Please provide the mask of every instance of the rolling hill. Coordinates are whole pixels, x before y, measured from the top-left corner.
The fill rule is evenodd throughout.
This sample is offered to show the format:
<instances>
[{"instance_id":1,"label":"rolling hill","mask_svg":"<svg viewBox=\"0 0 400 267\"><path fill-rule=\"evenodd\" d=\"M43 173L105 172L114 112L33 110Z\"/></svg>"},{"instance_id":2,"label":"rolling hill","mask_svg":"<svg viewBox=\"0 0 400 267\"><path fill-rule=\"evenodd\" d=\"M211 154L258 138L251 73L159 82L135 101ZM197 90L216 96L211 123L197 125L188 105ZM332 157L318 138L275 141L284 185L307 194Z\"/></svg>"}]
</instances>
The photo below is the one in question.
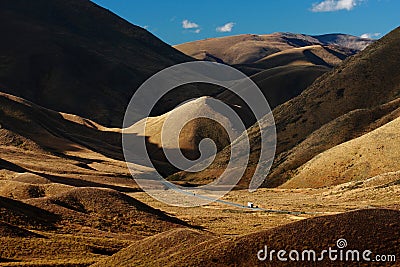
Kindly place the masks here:
<instances>
[{"instance_id":1,"label":"rolling hill","mask_svg":"<svg viewBox=\"0 0 400 267\"><path fill-rule=\"evenodd\" d=\"M250 77L260 88L272 108L276 107L298 95L320 76L335 66L339 66L344 59L365 47L373 41L344 35L334 35L320 39L331 40L322 42L318 38L299 34L276 33L268 35L244 35L202 40L175 46L179 50L199 59L208 60L230 64ZM231 105L244 121L247 127L255 123L254 119L247 119L250 111L245 103L228 90L226 90L214 97ZM202 58L196 53L198 49L207 49L207 55L216 54L211 58ZM229 57L230 55L240 57L244 55L245 59L231 60L217 59L216 55ZM263 49L264 54L256 49ZM245 57L252 55L250 59Z\"/></svg>"},{"instance_id":2,"label":"rolling hill","mask_svg":"<svg viewBox=\"0 0 400 267\"><path fill-rule=\"evenodd\" d=\"M181 150L184 156L192 160L197 160L201 156L205 159L208 155L201 155L199 149L200 141L205 138L209 138L215 141L217 151L221 150L225 147L230 144L229 136L227 132L219 123L207 118L211 116L218 119L226 124L228 130L229 128L236 138L240 132L239 128L232 124L218 108L216 99L208 97L202 97L183 104L169 112L157 117L149 117L142 120L128 128L123 132L137 136L144 136L148 145L147 149L150 156L161 173L171 173L175 172L163 170L162 165L168 162L162 149L173 151ZM167 134L162 138L162 131L166 132L168 130L174 134ZM135 148L134 142L131 147ZM179 133L177 137L174 133Z\"/></svg>"},{"instance_id":3,"label":"rolling hill","mask_svg":"<svg viewBox=\"0 0 400 267\"><path fill-rule=\"evenodd\" d=\"M75 188L71 187L67 190L55 190L52 195L48 195L22 200L0 197L0 241L2 245L0 252L0 265L9 262L15 262L19 266L29 265L44 266L87 266L101 259L111 255L130 244L136 240L170 230L190 226L185 222L147 205L129 196L114 190L101 188Z\"/></svg>"},{"instance_id":4,"label":"rolling hill","mask_svg":"<svg viewBox=\"0 0 400 267\"><path fill-rule=\"evenodd\" d=\"M363 180L377 175L400 170L399 146L399 128L400 118L398 118L362 136L336 146L319 154L299 168L294 176L281 187L287 188L302 187L318 187L335 185L351 181Z\"/></svg>"},{"instance_id":5,"label":"rolling hill","mask_svg":"<svg viewBox=\"0 0 400 267\"><path fill-rule=\"evenodd\" d=\"M346 238L348 246L346 249L370 250L377 254L383 254L389 251L394 254L399 253L400 247L399 241L392 237L399 232L399 210L370 209L308 219L267 230L237 237L209 237L205 234L186 230L179 231L175 230L162 235L151 237L141 242L142 246L138 250L138 244L133 244L129 247L104 260L92 266L108 266L112 265L125 266L149 266L186 266L190 265L207 266L287 266L288 262L277 261L276 255L272 261L258 261L257 252L267 246L270 252L273 249L277 251L283 249L287 251L294 250L300 251L310 249L319 252L330 247L337 250L336 241L342 238ZM297 266L309 266L312 262L291 262ZM326 258L322 262L327 266L333 263ZM367 221L373 221L373 224L365 223ZM167 252L161 248L166 246ZM178 242L170 242L174 239Z\"/></svg>"},{"instance_id":6,"label":"rolling hill","mask_svg":"<svg viewBox=\"0 0 400 267\"><path fill-rule=\"evenodd\" d=\"M163 42L144 29L131 24L112 13L88 0L39 0L34 2L27 0L5 0L0 3L0 29L3 39L8 41L0 43L0 79L1 91L23 98L50 109L78 115L88 118L107 126L121 127L124 111L132 95L145 79L168 66L193 60ZM191 97L201 96L205 93L195 86L177 92L174 96L182 98L179 93L191 90ZM180 102L173 102L158 106L160 114L170 110Z\"/></svg>"},{"instance_id":7,"label":"rolling hill","mask_svg":"<svg viewBox=\"0 0 400 267\"><path fill-rule=\"evenodd\" d=\"M321 45L311 45L309 46L305 46L292 48L288 49L269 55L249 64L244 64L236 65L234 66L247 73L249 73L252 69L260 71L276 67L292 65L316 65L325 66L331 68L331 67L340 65L341 62L351 54L342 53L338 51L335 51L328 47L325 47Z\"/></svg>"},{"instance_id":8,"label":"rolling hill","mask_svg":"<svg viewBox=\"0 0 400 267\"><path fill-rule=\"evenodd\" d=\"M168 229L174 228L180 225L187 226L186 223L173 217L169 216L158 210L156 210L145 204L133 198L115 190L109 189L84 187L86 188L72 188L51 196L42 198L32 198L24 202L37 207L46 210L55 214L59 219L58 227L66 229L70 232L79 231L79 227L76 227L77 222L82 227L87 227L109 232L118 233L124 233L134 236L151 235L158 232L162 232Z\"/></svg>"},{"instance_id":9,"label":"rolling hill","mask_svg":"<svg viewBox=\"0 0 400 267\"><path fill-rule=\"evenodd\" d=\"M363 49L374 41L353 36L340 34L335 34L315 36L311 36L302 34L284 33L263 34L265 35L248 34L218 38L211 38L177 45L173 46L180 51L188 55L197 59L221 62L231 65L246 64L254 63L266 57L285 50L313 45L321 45L330 49L330 53L339 55L341 54L350 55Z\"/></svg>"},{"instance_id":10,"label":"rolling hill","mask_svg":"<svg viewBox=\"0 0 400 267\"><path fill-rule=\"evenodd\" d=\"M51 182L70 186L85 187L101 187L115 189L124 192L130 192L138 189L135 183L130 178L130 174L123 159L121 147L121 129L107 128L78 116L49 110L17 97L6 94L0 92L0 149L1 153L0 166L0 180L11 180L17 182L28 182L33 185L14 192L23 196L25 191L35 188L35 184L49 183ZM149 172L149 168L137 165L137 175Z\"/></svg>"},{"instance_id":11,"label":"rolling hill","mask_svg":"<svg viewBox=\"0 0 400 267\"><path fill-rule=\"evenodd\" d=\"M260 89L268 102L271 109L272 109L298 95L319 77L330 70L328 66L303 64L301 65L286 65L278 66L258 72L250 77ZM246 126L249 127L256 122L254 117L251 116L251 111L241 98L237 97L236 94L227 89L214 97L230 105L241 117ZM252 93L250 89L246 88L241 93L246 94L250 94Z\"/></svg>"},{"instance_id":12,"label":"rolling hill","mask_svg":"<svg viewBox=\"0 0 400 267\"><path fill-rule=\"evenodd\" d=\"M394 101L400 96L400 73L396 71L400 65L398 51L394 48L400 37L400 27L390 33L355 56L347 60L343 64L332 71L324 75L299 96L278 107L274 111L278 134L277 158L271 175L266 183L272 186L278 180L290 178L290 171L303 164L316 155L329 148L357 137L382 125L388 121L387 117L396 118L395 111L398 107L398 101ZM336 132L335 138L331 138L326 145L310 151L297 158L297 163L289 169L279 168L280 164L284 162L289 153L284 153L295 147L313 133L330 123L337 125L331 131ZM371 116L356 120L354 124L338 122L346 115L350 118L357 118L357 112L361 109L372 110L377 112L370 112ZM320 131L320 138L314 139L313 144L318 146L320 140L327 138ZM343 130L349 134L340 134ZM390 62L386 59L390 55Z\"/></svg>"},{"instance_id":13,"label":"rolling hill","mask_svg":"<svg viewBox=\"0 0 400 267\"><path fill-rule=\"evenodd\" d=\"M400 28L398 28L354 56L347 59L339 66L321 76L310 86L298 96L273 109L277 131L277 154L270 174L265 181L264 186L271 187L278 186L290 179L295 173L296 169L323 151L371 131L396 118L397 110L399 101L394 101L400 97L400 73L396 70L400 69L399 52L396 47L400 37ZM194 180L200 184L203 179L208 181L210 177L216 177L227 163L229 146L218 154L213 164L205 172L194 175L184 172L179 174L183 179ZM244 181L248 181L257 162L260 146L260 138L257 124L248 130L252 150L248 170L244 177ZM268 123L261 121L261 125L268 127ZM291 158L292 152L298 148L295 155Z\"/></svg>"},{"instance_id":14,"label":"rolling hill","mask_svg":"<svg viewBox=\"0 0 400 267\"><path fill-rule=\"evenodd\" d=\"M120 150L121 134L119 129L106 128L87 119L72 115L49 110L17 97L0 92L0 134L0 149L1 153L0 170L1 221L5 223L2 227L6 233L9 228L7 224L18 226L26 225L28 230L61 227L65 230L75 231L77 221L84 227L103 230L110 226L111 231L123 231L140 235L147 231L145 224L154 224L148 234L154 231L162 231L164 226L168 227L175 224L185 224L154 209L122 193L138 191L137 185L131 180ZM138 173L146 173L146 168L138 166Z\"/></svg>"},{"instance_id":15,"label":"rolling hill","mask_svg":"<svg viewBox=\"0 0 400 267\"><path fill-rule=\"evenodd\" d=\"M134 133L140 135L147 135L149 142L160 146L162 145L161 136L161 129L165 123L173 127L180 126L179 124L181 120L185 121L185 117L189 118L190 117L198 118L212 114L222 120L224 114L219 113L217 109L217 101L210 97L203 97L189 101L179 106L173 110L160 116L146 118L126 129L126 133ZM198 142L202 139L207 137L201 135L200 128L201 128L204 134L212 134L211 129L216 126L209 123L201 123L200 120L196 123L196 119L188 122L188 125L184 125L184 127L180 133L180 139L179 146L168 148L176 149L181 148L184 150L195 150L198 146ZM220 148L227 144L226 140L227 136L221 136L222 130L215 137L220 137L222 142L217 145ZM174 138L177 136L166 136L166 138ZM234 124L230 126L234 128ZM234 129L232 130L238 131L238 129ZM211 127L209 129L204 127ZM225 120L230 123L226 118Z\"/></svg>"},{"instance_id":16,"label":"rolling hill","mask_svg":"<svg viewBox=\"0 0 400 267\"><path fill-rule=\"evenodd\" d=\"M46 151L52 153L62 153L67 154L79 150L90 152L90 150L104 154L112 158L122 159L120 146L121 138L119 133L120 129L111 128L107 128L87 119L82 118L78 116L54 111L44 108L24 99L0 92L0 112L1 116L0 121L2 134L0 140L3 147L8 145L23 148L32 152L37 151Z\"/></svg>"},{"instance_id":17,"label":"rolling hill","mask_svg":"<svg viewBox=\"0 0 400 267\"><path fill-rule=\"evenodd\" d=\"M191 227L186 222L153 208L134 198L125 194L140 191L130 174L123 159L121 148L121 129L104 127L90 120L75 115L49 110L24 99L0 92L0 242L2 246L0 253L0 265L6 262L14 262L18 265L30 264L58 266L64 263L70 266L86 266L121 249L135 240L171 229L182 227ZM151 170L143 166L137 166L136 175L145 174Z\"/></svg>"},{"instance_id":18,"label":"rolling hill","mask_svg":"<svg viewBox=\"0 0 400 267\"><path fill-rule=\"evenodd\" d=\"M171 254L173 254L177 252L182 253L182 249L186 250L196 246L204 242L209 242L209 240L215 238L210 233L188 229L181 228L174 230L168 231L145 239L135 243L116 254L102 261L93 265L94 266L110 266L114 265L135 266L145 266L152 265L161 260L159 258L169 258ZM167 264L164 260L162 264ZM142 255L148 255L145 257Z\"/></svg>"}]
</instances>

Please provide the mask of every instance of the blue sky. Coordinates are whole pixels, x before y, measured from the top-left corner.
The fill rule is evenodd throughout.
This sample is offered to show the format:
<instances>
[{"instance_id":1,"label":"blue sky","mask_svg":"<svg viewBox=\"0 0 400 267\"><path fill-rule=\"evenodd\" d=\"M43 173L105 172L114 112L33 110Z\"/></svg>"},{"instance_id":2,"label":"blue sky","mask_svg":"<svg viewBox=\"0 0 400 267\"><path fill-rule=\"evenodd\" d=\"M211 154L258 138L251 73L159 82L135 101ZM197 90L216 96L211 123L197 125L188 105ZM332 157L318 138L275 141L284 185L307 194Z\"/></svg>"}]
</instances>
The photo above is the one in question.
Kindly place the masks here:
<instances>
[{"instance_id":1,"label":"blue sky","mask_svg":"<svg viewBox=\"0 0 400 267\"><path fill-rule=\"evenodd\" d=\"M229 0L203 0L199 1L157 0L92 0L96 3L108 9L134 24L143 27L164 41L172 45L201 39L249 33L256 34L263 34L275 32L287 32L311 34L338 33L345 33L360 36L364 34L378 38L400 25L400 0L255 0L249 1Z\"/></svg>"}]
</instances>

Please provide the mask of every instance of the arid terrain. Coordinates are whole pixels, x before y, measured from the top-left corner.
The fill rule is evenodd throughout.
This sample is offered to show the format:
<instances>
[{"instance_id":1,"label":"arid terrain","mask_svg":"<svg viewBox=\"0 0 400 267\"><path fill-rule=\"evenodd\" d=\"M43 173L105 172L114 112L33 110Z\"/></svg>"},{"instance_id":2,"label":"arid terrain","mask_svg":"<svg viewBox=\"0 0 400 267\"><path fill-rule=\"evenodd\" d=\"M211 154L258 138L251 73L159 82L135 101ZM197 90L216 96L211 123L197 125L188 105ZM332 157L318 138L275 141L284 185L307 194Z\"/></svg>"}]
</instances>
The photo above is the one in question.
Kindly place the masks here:
<instances>
[{"instance_id":1,"label":"arid terrain","mask_svg":"<svg viewBox=\"0 0 400 267\"><path fill-rule=\"evenodd\" d=\"M212 38L171 47L144 29L131 24L107 10L87 0L41 0L34 4L28 0L5 0L0 3L0 33L10 42L0 42L0 266L288 266L282 261L260 261L256 254L267 245L270 249L322 250L335 246L338 239L347 239L348 249L370 250L375 254L400 256L400 27L376 41L343 34L313 36L287 33ZM138 86L154 73L173 64L203 60L228 64L247 74L259 87L271 106L277 133L276 156L261 188L252 193L247 189L260 155L260 129L271 127L266 121L268 116L258 122L243 101L227 89L203 84L185 85L162 98L150 115L127 128L125 133L145 143L154 167L131 162L129 170L122 149L122 122L126 106ZM172 206L154 199L141 189L133 178L148 179L157 171L174 184L190 186L203 185L213 181L224 171L229 160L231 144L226 130L221 125L200 116L210 112L229 123L228 118L214 110L211 104L215 99L226 104L239 114L247 131L237 133L240 139L248 133L251 153L244 176L235 188L218 201L199 207ZM162 149L179 150L190 160L200 157L199 145L205 137L214 140L217 153L213 162L207 169L195 173L179 170L168 162ZM179 146L166 146L161 137L164 122L170 118L172 125L179 124L188 114L200 117L187 123L177 135ZM326 259L320 266L384 266L377 262L330 262ZM293 262L291 266L318 266L311 262ZM386 266L395 266L396 262L388 262ZM248 202L254 203L255 207L248 207ZM253 94L247 88L244 94Z\"/></svg>"}]
</instances>

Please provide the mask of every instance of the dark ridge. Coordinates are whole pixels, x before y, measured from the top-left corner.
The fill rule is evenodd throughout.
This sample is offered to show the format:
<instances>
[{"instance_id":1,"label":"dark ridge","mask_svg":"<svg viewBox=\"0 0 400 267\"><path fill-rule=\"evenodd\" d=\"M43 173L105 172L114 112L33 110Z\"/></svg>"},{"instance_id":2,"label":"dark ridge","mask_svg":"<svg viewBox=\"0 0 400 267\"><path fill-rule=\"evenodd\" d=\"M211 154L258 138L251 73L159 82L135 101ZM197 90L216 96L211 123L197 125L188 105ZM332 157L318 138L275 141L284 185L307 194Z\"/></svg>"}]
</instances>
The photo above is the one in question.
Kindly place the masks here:
<instances>
[{"instance_id":1,"label":"dark ridge","mask_svg":"<svg viewBox=\"0 0 400 267\"><path fill-rule=\"evenodd\" d=\"M126 105L135 91L143 81L161 69L179 63L193 60L192 59L164 43L147 31L126 21L112 13L87 0L5 0L0 2L0 30L3 40L0 44L0 83L3 91L29 100L50 109L75 114L92 119L104 125L120 127Z\"/></svg>"}]
</instances>

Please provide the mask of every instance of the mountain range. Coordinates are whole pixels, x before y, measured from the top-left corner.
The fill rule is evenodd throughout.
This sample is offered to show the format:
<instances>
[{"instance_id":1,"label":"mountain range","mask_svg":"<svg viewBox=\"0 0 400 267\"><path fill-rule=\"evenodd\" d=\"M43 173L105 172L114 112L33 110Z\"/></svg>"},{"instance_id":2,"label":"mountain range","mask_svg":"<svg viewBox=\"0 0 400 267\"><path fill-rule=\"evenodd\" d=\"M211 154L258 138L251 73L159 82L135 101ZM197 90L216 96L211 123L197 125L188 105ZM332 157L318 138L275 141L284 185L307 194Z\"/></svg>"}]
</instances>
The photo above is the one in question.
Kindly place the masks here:
<instances>
[{"instance_id":1,"label":"mountain range","mask_svg":"<svg viewBox=\"0 0 400 267\"><path fill-rule=\"evenodd\" d=\"M393 71L398 64L395 46L400 37L399 27L383 38L347 60L339 66L320 77L310 86L298 96L276 107L273 112L277 130L277 152L271 172L266 178L264 186L273 187L278 186L295 176L302 166L324 151L376 129L396 118L398 106L399 88L399 74ZM257 163L260 148L258 128L258 124L248 129L248 134L253 144L250 162ZM223 166L227 161L227 153L223 151L215 159L214 166ZM204 172L204 177L209 177L211 173L217 173L224 168L219 167L215 168L211 167ZM196 172L195 181L202 181L202 175ZM181 173L186 179L192 180L192 174ZM248 176L252 175L252 168L250 163ZM357 180L369 177L357 176ZM344 165L351 165L351 162L342 163ZM326 185L337 183L328 181ZM312 180L319 177L307 177ZM390 62L386 61L389 56L391 58ZM325 184L316 183L320 186Z\"/></svg>"}]
</instances>

